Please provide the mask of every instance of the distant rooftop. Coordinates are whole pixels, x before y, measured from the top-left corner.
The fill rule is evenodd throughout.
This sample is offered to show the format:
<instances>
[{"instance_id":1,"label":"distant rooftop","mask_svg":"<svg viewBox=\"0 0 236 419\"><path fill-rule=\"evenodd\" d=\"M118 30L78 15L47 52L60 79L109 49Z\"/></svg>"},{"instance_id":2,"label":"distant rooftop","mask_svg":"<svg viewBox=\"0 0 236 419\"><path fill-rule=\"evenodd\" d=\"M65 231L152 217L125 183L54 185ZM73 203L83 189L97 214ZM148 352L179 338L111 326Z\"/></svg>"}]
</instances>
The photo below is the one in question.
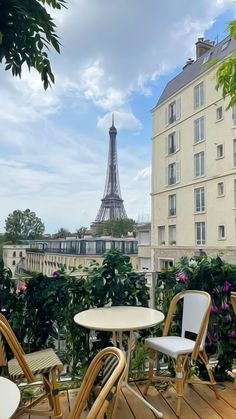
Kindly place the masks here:
<instances>
[{"instance_id":1,"label":"distant rooftop","mask_svg":"<svg viewBox=\"0 0 236 419\"><path fill-rule=\"evenodd\" d=\"M160 105L196 78L203 73L208 70L208 67L204 65L208 62L215 59L221 59L225 56L232 52L236 49L236 41L228 36L220 42L215 45L209 41L203 41L202 42L208 45L208 50L195 60L188 59L184 67L182 72L168 82L159 99L156 106ZM204 39L200 37L196 45L200 42Z\"/></svg>"}]
</instances>

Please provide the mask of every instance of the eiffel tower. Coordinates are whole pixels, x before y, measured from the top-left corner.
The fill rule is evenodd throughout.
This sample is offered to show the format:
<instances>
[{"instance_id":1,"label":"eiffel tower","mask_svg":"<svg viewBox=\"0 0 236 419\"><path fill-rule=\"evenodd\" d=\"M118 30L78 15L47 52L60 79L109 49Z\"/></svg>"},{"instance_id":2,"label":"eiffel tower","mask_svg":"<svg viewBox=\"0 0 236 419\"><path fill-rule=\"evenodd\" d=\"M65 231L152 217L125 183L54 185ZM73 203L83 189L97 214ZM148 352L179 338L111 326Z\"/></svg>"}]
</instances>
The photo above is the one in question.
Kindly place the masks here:
<instances>
[{"instance_id":1,"label":"eiffel tower","mask_svg":"<svg viewBox=\"0 0 236 419\"><path fill-rule=\"evenodd\" d=\"M126 213L121 195L119 180L116 139L117 131L114 125L114 113L112 116L112 125L109 130L109 134L110 138L109 145L108 162L106 180L104 193L99 210L94 223L95 225L104 221L116 219L123 219L128 217Z\"/></svg>"}]
</instances>

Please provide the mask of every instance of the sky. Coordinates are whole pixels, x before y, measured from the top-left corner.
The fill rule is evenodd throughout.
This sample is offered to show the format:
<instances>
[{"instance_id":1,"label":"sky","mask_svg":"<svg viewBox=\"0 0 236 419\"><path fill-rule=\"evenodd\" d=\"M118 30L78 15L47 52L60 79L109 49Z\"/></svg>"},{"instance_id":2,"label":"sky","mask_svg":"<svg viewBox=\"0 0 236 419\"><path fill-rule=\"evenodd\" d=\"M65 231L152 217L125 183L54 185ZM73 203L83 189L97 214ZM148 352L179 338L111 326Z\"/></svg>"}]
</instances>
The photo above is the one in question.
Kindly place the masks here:
<instances>
[{"instance_id":1,"label":"sky","mask_svg":"<svg viewBox=\"0 0 236 419\"><path fill-rule=\"evenodd\" d=\"M67 0L67 9L60 11L52 11L62 46L60 55L51 50L50 59L56 83L45 92L38 73L25 69L21 79L13 78L10 72L4 70L4 64L0 66L0 232L4 232L5 221L9 213L17 209L23 210L28 208L44 221L46 233L55 233L61 226L72 232L82 226L89 227L96 217L104 192L111 121L111 114L114 113L117 136L118 160L121 191L127 215L137 221L149 221L151 212L151 110L155 105L166 83L178 73L188 58L195 58L195 43L200 36L217 41L227 36L226 23L236 17L236 6L234 0L145 0Z\"/></svg>"}]
</instances>

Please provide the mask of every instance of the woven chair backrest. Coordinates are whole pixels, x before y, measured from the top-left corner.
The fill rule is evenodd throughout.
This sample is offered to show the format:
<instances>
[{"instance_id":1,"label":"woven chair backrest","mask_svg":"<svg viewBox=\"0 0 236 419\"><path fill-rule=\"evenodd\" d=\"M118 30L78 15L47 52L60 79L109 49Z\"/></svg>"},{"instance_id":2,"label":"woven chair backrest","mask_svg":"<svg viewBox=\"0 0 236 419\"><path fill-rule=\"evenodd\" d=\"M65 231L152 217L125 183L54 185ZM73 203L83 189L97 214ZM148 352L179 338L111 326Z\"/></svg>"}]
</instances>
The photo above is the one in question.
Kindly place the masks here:
<instances>
[{"instance_id":1,"label":"woven chair backrest","mask_svg":"<svg viewBox=\"0 0 236 419\"><path fill-rule=\"evenodd\" d=\"M204 345L207 332L209 316L210 304L210 297L208 293L202 292L193 291L193 292L190 291L183 295L183 308L182 327L181 336L188 338L192 340L196 340L201 331L202 337L200 344Z\"/></svg>"}]
</instances>

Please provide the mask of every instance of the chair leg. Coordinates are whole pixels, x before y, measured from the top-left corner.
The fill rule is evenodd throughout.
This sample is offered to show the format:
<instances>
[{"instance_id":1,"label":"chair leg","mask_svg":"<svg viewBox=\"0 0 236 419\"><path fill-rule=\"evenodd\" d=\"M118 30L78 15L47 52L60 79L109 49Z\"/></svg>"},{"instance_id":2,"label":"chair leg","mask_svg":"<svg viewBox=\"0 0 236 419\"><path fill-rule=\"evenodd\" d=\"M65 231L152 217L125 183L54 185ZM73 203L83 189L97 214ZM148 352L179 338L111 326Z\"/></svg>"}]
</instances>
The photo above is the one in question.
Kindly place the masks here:
<instances>
[{"instance_id":1,"label":"chair leg","mask_svg":"<svg viewBox=\"0 0 236 419\"><path fill-rule=\"evenodd\" d=\"M51 373L52 387L52 398L54 409L54 413L55 417L60 418L62 418L61 406L60 405L59 394L57 380L57 373L55 369L52 369Z\"/></svg>"},{"instance_id":2,"label":"chair leg","mask_svg":"<svg viewBox=\"0 0 236 419\"><path fill-rule=\"evenodd\" d=\"M148 379L146 385L144 389L144 393L146 396L149 387L151 383L153 378L154 364L157 354L157 352L153 350L150 350L149 357L149 366Z\"/></svg>"},{"instance_id":3,"label":"chair leg","mask_svg":"<svg viewBox=\"0 0 236 419\"><path fill-rule=\"evenodd\" d=\"M182 364L182 357L180 356L177 357L176 368L176 387L177 397L176 410L176 414L178 417L180 416L181 404L183 396L184 386L184 376L185 378L184 370Z\"/></svg>"},{"instance_id":4,"label":"chair leg","mask_svg":"<svg viewBox=\"0 0 236 419\"><path fill-rule=\"evenodd\" d=\"M215 381L211 366L209 366L209 360L205 350L205 348L202 352L202 358L205 364L207 370L211 385L211 387L215 394L217 399L220 399L215 384L216 386L216 381Z\"/></svg>"}]
</instances>

